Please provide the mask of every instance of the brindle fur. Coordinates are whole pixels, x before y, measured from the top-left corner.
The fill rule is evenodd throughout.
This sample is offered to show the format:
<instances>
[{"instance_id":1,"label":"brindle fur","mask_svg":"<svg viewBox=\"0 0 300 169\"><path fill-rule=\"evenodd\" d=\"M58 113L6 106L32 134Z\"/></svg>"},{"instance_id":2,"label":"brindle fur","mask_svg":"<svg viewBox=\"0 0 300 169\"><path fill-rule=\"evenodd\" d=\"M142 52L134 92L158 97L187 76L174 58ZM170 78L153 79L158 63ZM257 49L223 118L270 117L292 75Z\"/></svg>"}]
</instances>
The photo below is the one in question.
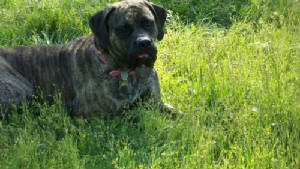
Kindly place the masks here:
<instances>
[{"instance_id":1,"label":"brindle fur","mask_svg":"<svg viewBox=\"0 0 300 169\"><path fill-rule=\"evenodd\" d=\"M127 0L113 4L102 10L91 17L90 24L93 34L83 37L78 38L66 45L40 46L24 46L4 48L0 49L0 102L4 107L9 108L11 104L18 104L23 100L32 94L34 90L38 87L46 94L53 94L57 91L61 91L63 101L71 111L73 115L82 115L87 116L93 113L106 114L112 114L120 112L124 106L135 102L138 98L148 95L160 102L160 92L157 74L153 66L156 59L156 48L154 44L154 39L162 40L163 34L162 27L165 20L165 11L161 8L144 0L134 1ZM136 38L142 36L146 36L151 38L152 45L151 50L146 52L152 53L150 57L140 63L133 63L132 54L136 50L133 44ZM99 59L93 48L94 44L99 49L113 67L123 71L128 71L134 68L135 74L128 77L127 81L120 80L120 77L114 77L108 74L108 66L102 63ZM116 32L118 27L126 20L134 30L130 38L126 37L122 39ZM153 27L148 30L138 29L141 20L145 18L154 21Z\"/></svg>"}]
</instances>

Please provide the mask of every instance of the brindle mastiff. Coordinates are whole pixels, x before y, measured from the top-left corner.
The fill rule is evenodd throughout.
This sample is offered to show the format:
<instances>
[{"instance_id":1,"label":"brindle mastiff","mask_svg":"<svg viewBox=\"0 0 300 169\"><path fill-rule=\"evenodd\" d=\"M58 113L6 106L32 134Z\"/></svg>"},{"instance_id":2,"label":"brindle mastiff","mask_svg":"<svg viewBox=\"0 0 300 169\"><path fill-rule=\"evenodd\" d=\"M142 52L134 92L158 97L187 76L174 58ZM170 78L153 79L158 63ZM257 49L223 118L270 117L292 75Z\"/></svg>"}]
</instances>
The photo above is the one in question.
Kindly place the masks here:
<instances>
[{"instance_id":1,"label":"brindle mastiff","mask_svg":"<svg viewBox=\"0 0 300 169\"><path fill-rule=\"evenodd\" d=\"M157 49L154 43L155 39L162 40L164 35L163 28L166 18L166 13L165 9L144 0L128 0L114 3L105 8L92 16L89 21L90 27L93 33L89 36L81 37L65 45L43 46L22 46L0 49L0 104L7 108L12 104L17 104L32 94L34 90L38 87L46 94L54 94L55 90L62 92L62 99L73 115L82 115L86 116L95 113L106 113L113 114L122 111L125 106L134 102L139 98L153 98L160 102L163 108L172 109L172 107L160 101L160 89L156 71L153 67L157 53Z\"/></svg>"}]
</instances>

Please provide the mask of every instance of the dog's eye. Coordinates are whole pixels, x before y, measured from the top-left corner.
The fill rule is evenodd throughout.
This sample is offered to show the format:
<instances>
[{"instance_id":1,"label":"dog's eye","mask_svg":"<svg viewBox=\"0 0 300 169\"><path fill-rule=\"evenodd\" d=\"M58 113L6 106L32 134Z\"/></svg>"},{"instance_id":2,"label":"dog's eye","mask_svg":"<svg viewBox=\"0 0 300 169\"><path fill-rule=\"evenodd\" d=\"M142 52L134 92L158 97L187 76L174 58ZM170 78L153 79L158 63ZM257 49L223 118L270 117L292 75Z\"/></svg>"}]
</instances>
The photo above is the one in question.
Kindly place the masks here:
<instances>
[{"instance_id":1,"label":"dog's eye","mask_svg":"<svg viewBox=\"0 0 300 169\"><path fill-rule=\"evenodd\" d=\"M123 25L118 27L117 30L120 35L125 35L126 34L127 35L131 33L132 32L132 28L127 24L125 24Z\"/></svg>"},{"instance_id":2,"label":"dog's eye","mask_svg":"<svg viewBox=\"0 0 300 169\"><path fill-rule=\"evenodd\" d=\"M145 29L151 29L153 27L154 23L153 21L149 20L144 20L142 24Z\"/></svg>"}]
</instances>

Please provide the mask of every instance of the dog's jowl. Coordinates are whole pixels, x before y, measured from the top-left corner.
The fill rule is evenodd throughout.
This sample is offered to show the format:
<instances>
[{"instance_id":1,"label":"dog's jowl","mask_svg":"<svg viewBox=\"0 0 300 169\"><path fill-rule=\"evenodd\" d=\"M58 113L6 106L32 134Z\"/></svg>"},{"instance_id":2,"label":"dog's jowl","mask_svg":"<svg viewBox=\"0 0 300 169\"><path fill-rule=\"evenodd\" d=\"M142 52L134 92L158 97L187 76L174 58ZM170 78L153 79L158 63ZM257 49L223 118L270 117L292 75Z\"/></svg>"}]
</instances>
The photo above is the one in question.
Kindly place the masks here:
<instances>
[{"instance_id":1,"label":"dog's jowl","mask_svg":"<svg viewBox=\"0 0 300 169\"><path fill-rule=\"evenodd\" d=\"M82 115L86 116L95 113L103 113L113 114L122 111L124 106L134 103L139 98L145 99L152 98L161 104L163 108L172 109L161 101L159 84L156 71L153 67L157 57L157 49L155 45L155 40L162 40L164 35L163 28L166 18L166 12L163 8L149 2L142 0L129 0L120 2L113 3L90 17L89 22L92 33L87 36L78 38L68 44L63 45L43 46L24 46L0 48L0 104L8 110L12 104L17 104L32 95L35 89L39 88L46 94L55 94L54 91L61 91L63 102L73 115Z\"/></svg>"}]
</instances>

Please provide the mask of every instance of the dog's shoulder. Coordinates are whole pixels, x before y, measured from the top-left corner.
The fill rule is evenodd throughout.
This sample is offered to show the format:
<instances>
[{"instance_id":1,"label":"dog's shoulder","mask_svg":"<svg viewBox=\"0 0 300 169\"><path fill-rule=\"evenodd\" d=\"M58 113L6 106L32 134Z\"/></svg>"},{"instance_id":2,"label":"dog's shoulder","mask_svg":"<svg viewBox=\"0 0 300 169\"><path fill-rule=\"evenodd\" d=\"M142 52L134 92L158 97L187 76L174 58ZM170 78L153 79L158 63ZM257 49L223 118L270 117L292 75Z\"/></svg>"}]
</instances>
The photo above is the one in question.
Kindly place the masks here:
<instances>
[{"instance_id":1,"label":"dog's shoulder","mask_svg":"<svg viewBox=\"0 0 300 169\"><path fill-rule=\"evenodd\" d=\"M91 44L93 42L94 38L95 37L91 34L89 34L89 35L77 37L77 38L73 40L66 44L68 46L70 46L78 44Z\"/></svg>"}]
</instances>

